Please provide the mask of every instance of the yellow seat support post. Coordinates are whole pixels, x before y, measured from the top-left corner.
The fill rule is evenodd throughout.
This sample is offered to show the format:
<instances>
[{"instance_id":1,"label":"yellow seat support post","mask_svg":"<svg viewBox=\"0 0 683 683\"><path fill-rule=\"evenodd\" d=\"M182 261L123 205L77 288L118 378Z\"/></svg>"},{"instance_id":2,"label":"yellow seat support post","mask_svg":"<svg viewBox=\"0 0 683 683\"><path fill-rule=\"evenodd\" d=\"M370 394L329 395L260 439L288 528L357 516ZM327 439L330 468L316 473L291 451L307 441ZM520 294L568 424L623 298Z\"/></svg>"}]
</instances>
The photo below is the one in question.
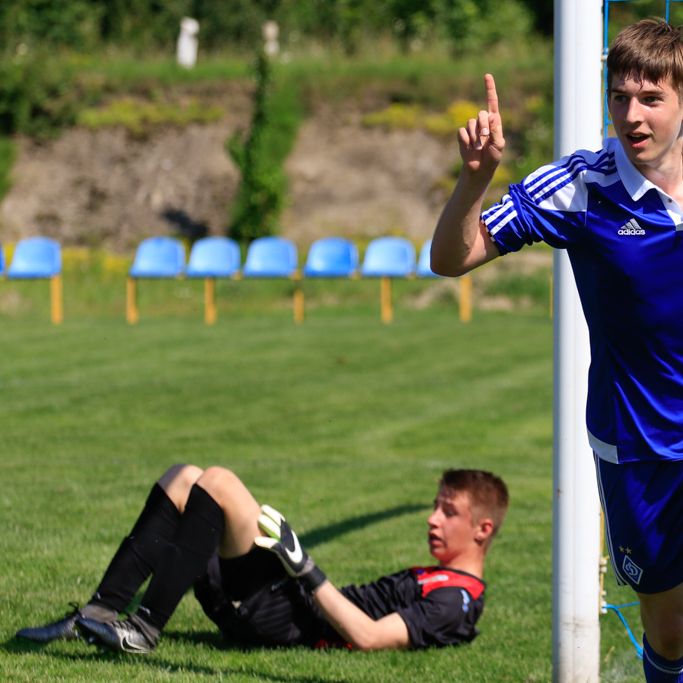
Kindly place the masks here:
<instances>
[{"instance_id":1,"label":"yellow seat support post","mask_svg":"<svg viewBox=\"0 0 683 683\"><path fill-rule=\"evenodd\" d=\"M63 296L62 279L61 274L55 274L50 280L51 312L51 319L53 324L61 324L63 321Z\"/></svg>"},{"instance_id":2,"label":"yellow seat support post","mask_svg":"<svg viewBox=\"0 0 683 683\"><path fill-rule=\"evenodd\" d=\"M126 295L126 319L129 324L136 324L139 319L139 314L137 300L137 284L135 278L128 276L127 280Z\"/></svg>"},{"instance_id":3,"label":"yellow seat support post","mask_svg":"<svg viewBox=\"0 0 683 683\"><path fill-rule=\"evenodd\" d=\"M293 296L293 303L294 321L298 324L303 323L305 316L305 302L303 289L301 283L301 275L297 272L293 277L295 285Z\"/></svg>"},{"instance_id":4,"label":"yellow seat support post","mask_svg":"<svg viewBox=\"0 0 683 683\"><path fill-rule=\"evenodd\" d=\"M470 322L472 318L472 279L470 275L464 275L460 277L459 300L459 316L461 321L465 323Z\"/></svg>"},{"instance_id":5,"label":"yellow seat support post","mask_svg":"<svg viewBox=\"0 0 683 683\"><path fill-rule=\"evenodd\" d=\"M204 297L205 319L205 323L208 325L214 325L217 319L217 312L215 290L215 278L211 277L204 278Z\"/></svg>"},{"instance_id":6,"label":"yellow seat support post","mask_svg":"<svg viewBox=\"0 0 683 683\"><path fill-rule=\"evenodd\" d=\"M383 276L380 282L381 318L383 323L391 323L393 320L392 291L391 277Z\"/></svg>"}]
</instances>

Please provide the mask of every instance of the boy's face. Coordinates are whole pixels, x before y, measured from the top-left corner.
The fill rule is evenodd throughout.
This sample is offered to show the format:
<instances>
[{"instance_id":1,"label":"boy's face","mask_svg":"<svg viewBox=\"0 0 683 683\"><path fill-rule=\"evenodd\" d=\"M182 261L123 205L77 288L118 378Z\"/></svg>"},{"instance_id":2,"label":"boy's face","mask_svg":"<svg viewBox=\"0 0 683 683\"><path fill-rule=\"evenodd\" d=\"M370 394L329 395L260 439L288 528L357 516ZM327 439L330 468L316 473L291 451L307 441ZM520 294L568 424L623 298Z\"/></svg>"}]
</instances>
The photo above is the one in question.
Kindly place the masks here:
<instances>
[{"instance_id":1,"label":"boy's face","mask_svg":"<svg viewBox=\"0 0 683 683\"><path fill-rule=\"evenodd\" d=\"M434 502L434 509L428 519L429 530L428 535L430 554L444 566L470 552L477 546L475 539L478 529L473 519L469 493L460 491L452 492L444 488L440 489Z\"/></svg>"},{"instance_id":2,"label":"boy's face","mask_svg":"<svg viewBox=\"0 0 683 683\"><path fill-rule=\"evenodd\" d=\"M615 75L612 79L609 100L609 109L616 133L630 161L647 177L649 171L664 171L673 164L677 164L676 168L680 169L681 159L681 127L683 120L683 105L677 91L672 85L669 78L657 83L646 80L638 81L630 77L622 77Z\"/></svg>"}]
</instances>

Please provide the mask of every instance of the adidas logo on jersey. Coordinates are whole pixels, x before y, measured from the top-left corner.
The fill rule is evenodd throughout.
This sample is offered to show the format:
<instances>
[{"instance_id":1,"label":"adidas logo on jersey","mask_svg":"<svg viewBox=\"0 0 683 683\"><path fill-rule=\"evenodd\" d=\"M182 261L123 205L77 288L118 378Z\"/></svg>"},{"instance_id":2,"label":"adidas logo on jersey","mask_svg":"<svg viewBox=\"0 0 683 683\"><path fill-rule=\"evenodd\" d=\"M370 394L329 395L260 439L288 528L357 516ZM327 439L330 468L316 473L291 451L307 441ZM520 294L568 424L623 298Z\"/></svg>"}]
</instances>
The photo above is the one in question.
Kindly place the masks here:
<instances>
[{"instance_id":1,"label":"adidas logo on jersey","mask_svg":"<svg viewBox=\"0 0 683 683\"><path fill-rule=\"evenodd\" d=\"M617 231L619 236L626 235L646 235L645 230L639 225L635 219L631 219L625 224Z\"/></svg>"}]
</instances>

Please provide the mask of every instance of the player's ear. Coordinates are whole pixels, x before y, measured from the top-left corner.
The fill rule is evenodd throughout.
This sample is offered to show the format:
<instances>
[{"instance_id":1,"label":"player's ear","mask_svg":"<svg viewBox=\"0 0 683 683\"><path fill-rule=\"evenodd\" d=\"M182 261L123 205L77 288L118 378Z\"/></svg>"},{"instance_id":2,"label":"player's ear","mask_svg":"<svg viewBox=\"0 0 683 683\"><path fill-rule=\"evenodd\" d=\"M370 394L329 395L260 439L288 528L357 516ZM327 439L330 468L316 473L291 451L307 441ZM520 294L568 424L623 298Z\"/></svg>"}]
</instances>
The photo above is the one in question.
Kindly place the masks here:
<instances>
[{"instance_id":1,"label":"player's ear","mask_svg":"<svg viewBox=\"0 0 683 683\"><path fill-rule=\"evenodd\" d=\"M484 517L477 522L475 529L475 541L480 544L485 543L492 535L495 529L493 521L490 518Z\"/></svg>"}]
</instances>

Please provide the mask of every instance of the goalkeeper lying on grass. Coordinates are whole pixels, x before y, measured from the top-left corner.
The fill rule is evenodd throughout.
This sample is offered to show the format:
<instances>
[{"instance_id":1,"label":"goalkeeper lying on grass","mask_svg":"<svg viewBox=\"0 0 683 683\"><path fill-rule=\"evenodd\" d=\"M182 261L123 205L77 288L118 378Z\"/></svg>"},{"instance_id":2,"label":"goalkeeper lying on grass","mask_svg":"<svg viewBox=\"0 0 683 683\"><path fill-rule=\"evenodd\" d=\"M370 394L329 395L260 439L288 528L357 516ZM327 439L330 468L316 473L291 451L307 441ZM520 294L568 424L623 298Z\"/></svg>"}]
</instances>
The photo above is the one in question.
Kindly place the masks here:
<instances>
[{"instance_id":1,"label":"goalkeeper lying on grass","mask_svg":"<svg viewBox=\"0 0 683 683\"><path fill-rule=\"evenodd\" d=\"M260 506L239 478L229 470L215 466L204 470L191 465L178 465L169 469L154 486L129 536L125 537L88 604L60 620L40 627L21 629L16 636L36 642L80 638L116 651L143 653L154 650L164 627L187 590L193 586L196 598L229 642L242 646L271 645L348 646L362 650L453 645L471 640L478 634L475 625L483 608L485 554L504 517L508 502L507 486L496 476L479 470L448 470L443 474L428 522L428 549L439 565L407 569L365 585L336 589L301 546L296 535L279 512L266 505ZM152 578L136 612L124 619L118 619L148 576Z\"/></svg>"}]
</instances>

